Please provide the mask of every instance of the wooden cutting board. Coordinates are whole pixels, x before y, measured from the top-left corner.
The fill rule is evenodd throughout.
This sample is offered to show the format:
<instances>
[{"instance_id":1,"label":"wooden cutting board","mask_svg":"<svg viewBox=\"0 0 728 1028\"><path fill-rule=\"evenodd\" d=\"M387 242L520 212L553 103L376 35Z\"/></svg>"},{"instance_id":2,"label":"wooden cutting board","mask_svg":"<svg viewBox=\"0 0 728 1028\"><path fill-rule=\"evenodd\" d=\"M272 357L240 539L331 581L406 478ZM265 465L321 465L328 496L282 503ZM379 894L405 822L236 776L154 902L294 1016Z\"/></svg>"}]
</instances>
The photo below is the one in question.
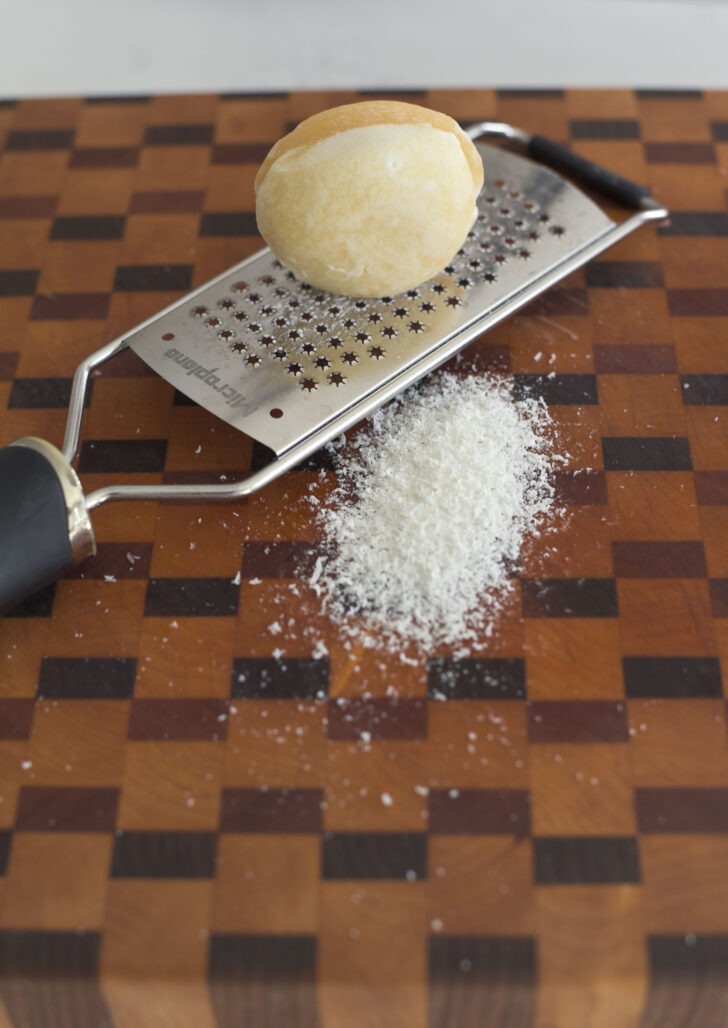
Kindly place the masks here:
<instances>
[{"instance_id":1,"label":"wooden cutting board","mask_svg":"<svg viewBox=\"0 0 728 1028\"><path fill-rule=\"evenodd\" d=\"M442 650L404 662L386 650L349 651L295 572L317 529L301 499L315 475L334 483L335 471L321 457L238 507L112 503L93 514L100 551L80 572L21 605L0 626L0 1024L18 1026L277 1026L355 1028L716 1026L728 1023L728 748L722 674L728 647L728 93L636 91L500 91L486 89L398 94L468 122L494 117L548 135L650 187L673 214L668 226L642 229L468 349L474 367L521 378L545 398L571 458L557 480L568 514L551 539L525 554L517 586L483 658L462 660ZM81 357L258 248L252 185L258 163L291 122L365 94L315 92L262 95L128 97L16 101L0 104L0 443L31 433L60 443L73 368ZM85 420L79 468L86 490L107 482L213 480L242 473L258 458L250 442L189 403L127 353L96 376ZM303 626L312 626L328 652L317 657Z\"/></svg>"}]
</instances>

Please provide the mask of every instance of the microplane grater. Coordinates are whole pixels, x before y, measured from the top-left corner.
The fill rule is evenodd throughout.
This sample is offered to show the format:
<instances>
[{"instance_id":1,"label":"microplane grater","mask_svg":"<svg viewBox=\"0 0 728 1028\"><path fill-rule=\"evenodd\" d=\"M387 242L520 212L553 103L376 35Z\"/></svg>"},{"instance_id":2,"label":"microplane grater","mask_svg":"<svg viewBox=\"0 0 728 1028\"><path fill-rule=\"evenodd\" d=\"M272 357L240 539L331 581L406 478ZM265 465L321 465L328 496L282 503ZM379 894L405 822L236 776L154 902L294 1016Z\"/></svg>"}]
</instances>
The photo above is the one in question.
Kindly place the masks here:
<instances>
[{"instance_id":1,"label":"microplane grater","mask_svg":"<svg viewBox=\"0 0 728 1028\"><path fill-rule=\"evenodd\" d=\"M497 309L584 247L594 243L612 228L612 222L590 199L549 170L496 147L480 146L486 177L478 202L478 214L464 245L444 271L423 285L396 296L370 300L334 296L300 282L267 251L259 253L126 338L126 344L167 381L201 405L280 455L458 336L462 340L484 315Z\"/></svg>"},{"instance_id":2,"label":"microplane grater","mask_svg":"<svg viewBox=\"0 0 728 1028\"><path fill-rule=\"evenodd\" d=\"M19 507L0 511L0 610L71 567L96 550L88 511L111 499L238 499L267 484L459 351L462 347L646 221L668 216L644 189L586 161L557 144L499 123L484 122L469 129L484 162L485 182L478 199L476 219L461 249L441 273L417 288L394 296L368 300L329 294L299 281L266 249L236 265L81 362L74 377L63 451L40 439L24 438L0 451L0 470L25 479L24 462L33 461L58 495L58 523L49 531L47 511L22 531L27 536L45 530L50 556L35 555L41 569L29 570L18 528ZM72 464L77 451L90 370L129 347L155 371L191 399L273 451L277 458L240 481L213 485L109 485L84 496ZM542 158L638 210L618 223L580 189L538 160ZM530 157L478 140L498 135L526 149Z\"/></svg>"}]
</instances>

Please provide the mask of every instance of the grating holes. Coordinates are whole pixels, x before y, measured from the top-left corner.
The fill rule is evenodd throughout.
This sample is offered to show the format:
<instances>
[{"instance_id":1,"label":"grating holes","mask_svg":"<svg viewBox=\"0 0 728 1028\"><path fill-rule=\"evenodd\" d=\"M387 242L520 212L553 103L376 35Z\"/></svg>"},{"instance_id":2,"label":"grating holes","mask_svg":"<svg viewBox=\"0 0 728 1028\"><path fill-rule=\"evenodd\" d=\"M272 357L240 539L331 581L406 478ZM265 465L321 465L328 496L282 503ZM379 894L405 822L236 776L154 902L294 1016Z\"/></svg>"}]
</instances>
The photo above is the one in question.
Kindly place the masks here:
<instances>
[{"instance_id":1,"label":"grating holes","mask_svg":"<svg viewBox=\"0 0 728 1028\"><path fill-rule=\"evenodd\" d=\"M504 180L491 181L486 187L490 194L479 200L479 211L466 241L435 282L391 297L342 299L300 282L277 261L268 266L271 273L254 277L251 284L241 280L224 286L218 295L200 297L190 315L201 318L225 344L225 350L240 355L239 368L252 371L274 359L307 392L329 385L339 386L356 375L348 369L361 363L360 371L370 367L366 361L392 361L398 336L405 347L419 344L419 335L429 331L443 310L465 307L470 288L498 281L500 266L531 259L538 240L550 233L557 235L565 231L540 206Z\"/></svg>"},{"instance_id":2,"label":"grating holes","mask_svg":"<svg viewBox=\"0 0 728 1028\"><path fill-rule=\"evenodd\" d=\"M175 337L174 333L168 332L163 334L161 338L165 341L170 341L175 338Z\"/></svg>"},{"instance_id":3,"label":"grating holes","mask_svg":"<svg viewBox=\"0 0 728 1028\"><path fill-rule=\"evenodd\" d=\"M283 415L283 411L279 408L274 408L269 411L269 414L272 418L277 419L281 418Z\"/></svg>"},{"instance_id":4,"label":"grating holes","mask_svg":"<svg viewBox=\"0 0 728 1028\"><path fill-rule=\"evenodd\" d=\"M554 225L549 227L549 232L556 237L560 237L564 235L566 231L564 227L559 225Z\"/></svg>"}]
</instances>

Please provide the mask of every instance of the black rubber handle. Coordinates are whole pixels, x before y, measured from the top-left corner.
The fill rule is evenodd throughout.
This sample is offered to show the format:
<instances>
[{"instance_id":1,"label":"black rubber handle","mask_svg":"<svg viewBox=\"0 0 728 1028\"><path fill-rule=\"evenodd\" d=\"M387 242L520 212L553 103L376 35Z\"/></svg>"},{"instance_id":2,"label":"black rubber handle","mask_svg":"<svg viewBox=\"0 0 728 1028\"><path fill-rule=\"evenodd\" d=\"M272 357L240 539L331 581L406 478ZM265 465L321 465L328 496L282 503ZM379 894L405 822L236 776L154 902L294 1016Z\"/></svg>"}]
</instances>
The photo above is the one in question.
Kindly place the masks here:
<instances>
[{"instance_id":1,"label":"black rubber handle","mask_svg":"<svg viewBox=\"0 0 728 1028\"><path fill-rule=\"evenodd\" d=\"M540 135L530 137L527 149L529 156L558 170L570 175L582 182L591 186L605 196L629 208L639 209L643 207L643 201L650 196L650 190L598 165L575 153L566 147Z\"/></svg>"},{"instance_id":2,"label":"black rubber handle","mask_svg":"<svg viewBox=\"0 0 728 1028\"><path fill-rule=\"evenodd\" d=\"M12 445L0 450L0 614L8 612L22 600L63 575L75 566L68 525L68 511L61 483L51 462L40 452L25 445Z\"/></svg>"}]
</instances>

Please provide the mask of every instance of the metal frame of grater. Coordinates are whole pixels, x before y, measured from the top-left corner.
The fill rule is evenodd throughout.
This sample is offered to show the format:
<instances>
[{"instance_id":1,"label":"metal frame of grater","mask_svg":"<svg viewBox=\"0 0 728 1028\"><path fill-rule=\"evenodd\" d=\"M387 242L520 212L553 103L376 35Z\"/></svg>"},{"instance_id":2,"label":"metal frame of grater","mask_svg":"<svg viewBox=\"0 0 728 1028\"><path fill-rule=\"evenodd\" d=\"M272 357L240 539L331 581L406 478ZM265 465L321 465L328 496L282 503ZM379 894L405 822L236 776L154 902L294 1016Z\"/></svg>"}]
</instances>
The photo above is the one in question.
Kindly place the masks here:
<instances>
[{"instance_id":1,"label":"metal frame of grater","mask_svg":"<svg viewBox=\"0 0 728 1028\"><path fill-rule=\"evenodd\" d=\"M481 122L466 129L473 140L500 136L510 148L478 143L487 173L475 223L463 247L439 276L404 294L364 301L326 293L297 281L266 248L208 282L83 360L75 371L62 452L43 440L26 437L0 451L0 472L26 478L21 458L34 461L47 488L55 489L62 525L49 526L47 510L37 524L17 525L18 511L0 511L0 570L10 567L0 578L0 610L67 571L96 550L88 511L112 499L236 501L263 487L444 362L465 345L647 221L665 219L669 213L643 188L583 159L561 145L499 122ZM276 452L275 460L240 481L210 485L108 485L85 496L72 465L77 452L89 374L127 346L182 393ZM597 204L551 168L566 172L634 212L621 222L613 222ZM22 552L40 531L50 535L50 556L39 554L35 561L46 569L29 567ZM17 546L1 545L8 532L18 536Z\"/></svg>"}]
</instances>

